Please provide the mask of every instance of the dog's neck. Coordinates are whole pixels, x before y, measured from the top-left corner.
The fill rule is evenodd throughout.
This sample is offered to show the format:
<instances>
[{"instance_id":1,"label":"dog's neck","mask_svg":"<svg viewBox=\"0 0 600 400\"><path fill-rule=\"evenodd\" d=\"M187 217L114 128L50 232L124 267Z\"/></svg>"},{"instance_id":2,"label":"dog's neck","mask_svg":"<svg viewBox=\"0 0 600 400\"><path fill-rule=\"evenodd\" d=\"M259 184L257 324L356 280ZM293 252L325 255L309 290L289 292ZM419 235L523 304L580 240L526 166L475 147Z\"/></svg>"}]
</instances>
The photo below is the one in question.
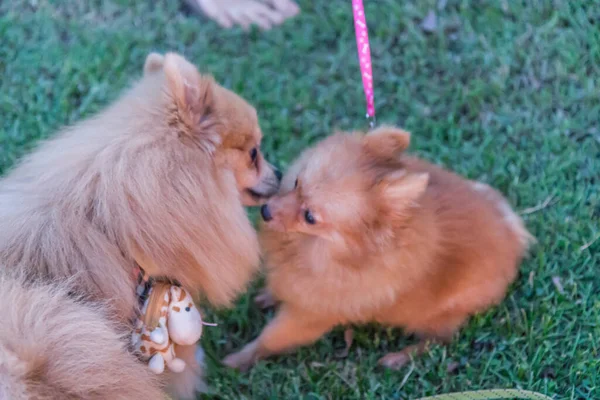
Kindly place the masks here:
<instances>
[{"instance_id":1,"label":"dog's neck","mask_svg":"<svg viewBox=\"0 0 600 400\"><path fill-rule=\"evenodd\" d=\"M161 275L160 270L153 260L149 258L138 249L134 247L133 253L133 257L135 261L139 267L147 276L156 278Z\"/></svg>"}]
</instances>

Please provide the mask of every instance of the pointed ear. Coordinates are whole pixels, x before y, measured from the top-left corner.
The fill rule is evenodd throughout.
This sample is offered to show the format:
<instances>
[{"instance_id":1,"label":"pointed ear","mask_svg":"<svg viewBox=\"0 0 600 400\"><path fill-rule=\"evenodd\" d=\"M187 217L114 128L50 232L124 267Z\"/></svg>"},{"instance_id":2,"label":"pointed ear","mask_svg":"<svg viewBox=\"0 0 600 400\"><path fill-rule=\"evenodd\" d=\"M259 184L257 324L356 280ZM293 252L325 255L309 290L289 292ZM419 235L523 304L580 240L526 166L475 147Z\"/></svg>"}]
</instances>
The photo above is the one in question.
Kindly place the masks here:
<instances>
[{"instance_id":1,"label":"pointed ear","mask_svg":"<svg viewBox=\"0 0 600 400\"><path fill-rule=\"evenodd\" d=\"M152 52L146 58L143 71L145 75L159 71L163 68L164 61L164 57L160 54Z\"/></svg>"},{"instance_id":2,"label":"pointed ear","mask_svg":"<svg viewBox=\"0 0 600 400\"><path fill-rule=\"evenodd\" d=\"M170 92L178 106L182 110L187 110L199 112L206 108L210 108L214 102L212 86L213 82L211 78L202 77L194 65L193 65L180 55L173 53L169 53L165 56L164 67L165 74Z\"/></svg>"},{"instance_id":3,"label":"pointed ear","mask_svg":"<svg viewBox=\"0 0 600 400\"><path fill-rule=\"evenodd\" d=\"M363 143L366 151L376 158L387 159L394 158L409 147L410 141L410 133L396 127L382 126L368 133L363 139Z\"/></svg>"},{"instance_id":4,"label":"pointed ear","mask_svg":"<svg viewBox=\"0 0 600 400\"><path fill-rule=\"evenodd\" d=\"M214 80L209 76L202 76L194 66L179 54L169 53L165 55L164 70L168 88L177 108L177 117L187 129L187 133L195 139L201 138L208 144L207 148L214 149L220 142L220 136L217 131L218 119L215 108Z\"/></svg>"},{"instance_id":5,"label":"pointed ear","mask_svg":"<svg viewBox=\"0 0 600 400\"><path fill-rule=\"evenodd\" d=\"M399 171L386 176L379 184L379 188L383 206L384 209L389 211L390 215L400 217L405 216L409 208L417 203L425 192L429 182L429 173L408 173L405 171Z\"/></svg>"}]
</instances>

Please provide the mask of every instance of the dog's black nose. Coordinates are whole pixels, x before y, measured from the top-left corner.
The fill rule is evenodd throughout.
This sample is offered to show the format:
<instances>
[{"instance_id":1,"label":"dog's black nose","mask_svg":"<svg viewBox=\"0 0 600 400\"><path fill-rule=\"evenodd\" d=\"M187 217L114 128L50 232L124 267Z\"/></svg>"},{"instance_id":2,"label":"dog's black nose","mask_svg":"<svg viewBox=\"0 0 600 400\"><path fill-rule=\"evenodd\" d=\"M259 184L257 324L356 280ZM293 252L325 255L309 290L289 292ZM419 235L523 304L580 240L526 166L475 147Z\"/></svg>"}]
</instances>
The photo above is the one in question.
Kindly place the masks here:
<instances>
[{"instance_id":1,"label":"dog's black nose","mask_svg":"<svg viewBox=\"0 0 600 400\"><path fill-rule=\"evenodd\" d=\"M283 175L283 174L280 170L276 169L274 172L275 175L279 182L280 180L281 182Z\"/></svg>"},{"instance_id":2,"label":"dog's black nose","mask_svg":"<svg viewBox=\"0 0 600 400\"><path fill-rule=\"evenodd\" d=\"M266 204L262 206L260 210L263 220L267 222L273 219L269 208Z\"/></svg>"}]
</instances>

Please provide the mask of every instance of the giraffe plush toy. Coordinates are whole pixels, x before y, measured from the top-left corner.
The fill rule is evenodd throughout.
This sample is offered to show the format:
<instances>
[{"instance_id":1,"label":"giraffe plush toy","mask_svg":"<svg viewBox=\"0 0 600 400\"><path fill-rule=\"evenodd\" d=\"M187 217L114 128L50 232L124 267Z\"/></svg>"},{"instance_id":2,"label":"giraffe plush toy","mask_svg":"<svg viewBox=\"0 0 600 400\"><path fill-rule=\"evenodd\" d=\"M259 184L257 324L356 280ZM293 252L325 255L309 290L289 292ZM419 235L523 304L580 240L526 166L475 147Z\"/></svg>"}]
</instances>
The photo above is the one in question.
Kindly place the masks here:
<instances>
[{"instance_id":1,"label":"giraffe plush toy","mask_svg":"<svg viewBox=\"0 0 600 400\"><path fill-rule=\"evenodd\" d=\"M158 374L162 373L166 367L173 372L182 372L186 365L184 361L176 357L174 345L192 345L201 338L203 322L200 313L194 304L192 297L181 287L164 282L155 282L150 288L148 296L143 305L141 315L136 322L135 329L132 335L132 343L134 350L140 354L143 359L149 361L149 369Z\"/></svg>"}]
</instances>

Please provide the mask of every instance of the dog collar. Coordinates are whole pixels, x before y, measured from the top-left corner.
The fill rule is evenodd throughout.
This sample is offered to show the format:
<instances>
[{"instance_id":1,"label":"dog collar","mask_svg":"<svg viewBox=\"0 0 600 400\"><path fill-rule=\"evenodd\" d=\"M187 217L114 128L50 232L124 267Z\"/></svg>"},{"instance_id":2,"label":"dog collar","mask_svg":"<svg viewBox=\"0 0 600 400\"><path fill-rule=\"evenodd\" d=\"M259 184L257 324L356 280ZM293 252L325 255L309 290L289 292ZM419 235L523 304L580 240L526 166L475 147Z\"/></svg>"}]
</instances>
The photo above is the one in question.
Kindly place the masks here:
<instances>
[{"instance_id":1,"label":"dog collar","mask_svg":"<svg viewBox=\"0 0 600 400\"><path fill-rule=\"evenodd\" d=\"M140 308L142 307L147 299L154 281L154 279L146 274L144 270L136 262L136 266L134 270L134 275L137 283L136 290L136 295L137 295Z\"/></svg>"},{"instance_id":2,"label":"dog collar","mask_svg":"<svg viewBox=\"0 0 600 400\"><path fill-rule=\"evenodd\" d=\"M135 266L133 272L134 278L136 282L136 293L139 303L141 309L148 297L153 286L155 282L167 282L173 285L182 287L181 285L177 280L160 277L156 278L149 276L141 266L136 261Z\"/></svg>"}]
</instances>

